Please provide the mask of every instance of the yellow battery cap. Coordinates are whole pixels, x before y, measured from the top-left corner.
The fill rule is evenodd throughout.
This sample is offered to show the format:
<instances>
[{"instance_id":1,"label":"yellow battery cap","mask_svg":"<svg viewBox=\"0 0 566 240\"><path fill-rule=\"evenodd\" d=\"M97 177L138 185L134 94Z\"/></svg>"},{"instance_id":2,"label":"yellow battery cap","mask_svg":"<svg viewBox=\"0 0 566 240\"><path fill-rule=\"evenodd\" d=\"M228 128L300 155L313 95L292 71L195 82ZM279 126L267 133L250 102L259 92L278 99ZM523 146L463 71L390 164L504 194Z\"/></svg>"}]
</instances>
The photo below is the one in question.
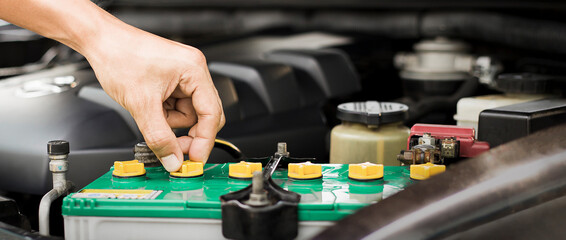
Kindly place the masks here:
<instances>
[{"instance_id":1,"label":"yellow battery cap","mask_svg":"<svg viewBox=\"0 0 566 240\"><path fill-rule=\"evenodd\" d=\"M112 173L113 177L123 178L136 177L145 175L146 171L144 167L144 164L139 162L138 160L133 160L129 161L115 161L114 164L114 169Z\"/></svg>"},{"instance_id":2,"label":"yellow battery cap","mask_svg":"<svg viewBox=\"0 0 566 240\"><path fill-rule=\"evenodd\" d=\"M204 164L201 162L200 162L188 160L184 161L180 169L176 172L171 172L170 175L172 177L183 178L187 178L198 177L203 175L203 168Z\"/></svg>"},{"instance_id":3,"label":"yellow battery cap","mask_svg":"<svg viewBox=\"0 0 566 240\"><path fill-rule=\"evenodd\" d=\"M253 176L253 172L258 171L262 171L262 164L258 162L259 163L255 163L242 161L241 162L229 165L229 177L233 178L244 179L251 179Z\"/></svg>"},{"instance_id":4,"label":"yellow battery cap","mask_svg":"<svg viewBox=\"0 0 566 240\"><path fill-rule=\"evenodd\" d=\"M361 181L368 181L375 180L383 178L384 172L384 168L382 164L378 164L367 162L363 163L355 164L349 164L349 170L348 177L351 179Z\"/></svg>"},{"instance_id":5,"label":"yellow battery cap","mask_svg":"<svg viewBox=\"0 0 566 240\"><path fill-rule=\"evenodd\" d=\"M429 162L424 164L411 165L410 168L410 178L417 180L425 180L431 177L432 176L439 174L445 171L446 167L445 165L437 165Z\"/></svg>"},{"instance_id":6,"label":"yellow battery cap","mask_svg":"<svg viewBox=\"0 0 566 240\"><path fill-rule=\"evenodd\" d=\"M320 178L322 177L321 165L319 164L314 164L309 161L302 163L292 163L288 164L288 177L290 178L304 180Z\"/></svg>"}]
</instances>

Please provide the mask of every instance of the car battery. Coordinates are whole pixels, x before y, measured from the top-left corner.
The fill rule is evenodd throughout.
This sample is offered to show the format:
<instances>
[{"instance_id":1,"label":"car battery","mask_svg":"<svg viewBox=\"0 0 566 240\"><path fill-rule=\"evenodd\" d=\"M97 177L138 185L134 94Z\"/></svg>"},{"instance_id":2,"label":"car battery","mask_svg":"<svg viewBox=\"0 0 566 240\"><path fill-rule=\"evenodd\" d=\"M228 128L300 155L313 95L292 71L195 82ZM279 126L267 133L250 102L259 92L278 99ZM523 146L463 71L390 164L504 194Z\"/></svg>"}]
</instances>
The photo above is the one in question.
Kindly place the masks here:
<instances>
[{"instance_id":1,"label":"car battery","mask_svg":"<svg viewBox=\"0 0 566 240\"><path fill-rule=\"evenodd\" d=\"M250 179L231 171L237 169L250 172L251 160L247 162L216 164L204 164L195 177L189 178L173 177L161 167L140 167L136 160L131 161L118 162L105 174L77 192L64 197L62 209L66 239L161 239L165 238L186 239L223 239L221 196L244 189L252 183ZM306 172L308 168L285 166L275 169L270 178L275 184L288 191L300 194L300 201L298 205L298 232L297 239L306 239L312 237L337 221L363 207L388 197L402 190L411 183L407 167L399 166L385 166L373 163L351 164L313 164L307 161L305 167L314 166L315 172ZM297 174L315 174L317 169L320 177L313 179L301 179ZM133 172L135 177L121 177L116 175L117 170ZM137 171L135 166L125 166L129 163L137 164ZM255 167L260 171L264 164ZM182 167L190 174L191 169ZM265 224L265 228L273 227Z\"/></svg>"}]
</instances>

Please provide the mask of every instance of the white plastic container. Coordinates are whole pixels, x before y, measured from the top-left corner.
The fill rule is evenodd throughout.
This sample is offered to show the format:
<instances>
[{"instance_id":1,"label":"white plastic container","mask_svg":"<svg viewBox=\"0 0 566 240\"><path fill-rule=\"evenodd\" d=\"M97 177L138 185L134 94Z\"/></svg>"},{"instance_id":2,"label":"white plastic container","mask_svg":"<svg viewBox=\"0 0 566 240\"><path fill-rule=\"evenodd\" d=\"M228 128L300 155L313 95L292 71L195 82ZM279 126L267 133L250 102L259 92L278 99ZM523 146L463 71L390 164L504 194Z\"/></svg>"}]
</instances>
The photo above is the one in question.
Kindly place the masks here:
<instances>
[{"instance_id":1,"label":"white plastic container","mask_svg":"<svg viewBox=\"0 0 566 240\"><path fill-rule=\"evenodd\" d=\"M497 94L495 95L490 95L470 97L460 99L457 104L457 112L454 116L458 126L473 127L476 131L476 138L477 135L479 116L483 110L520 103L532 101L552 97L548 95L520 94Z\"/></svg>"},{"instance_id":2,"label":"white plastic container","mask_svg":"<svg viewBox=\"0 0 566 240\"><path fill-rule=\"evenodd\" d=\"M172 239L191 239L208 240L225 239L222 234L221 219L201 219L179 218L161 218L129 217L102 217L80 216L64 216L65 235L65 239L72 240L118 240L133 239L137 240ZM299 224L299 234L296 239L310 239L325 229L335 224L335 222L327 221L301 221Z\"/></svg>"},{"instance_id":3,"label":"white plastic container","mask_svg":"<svg viewBox=\"0 0 566 240\"><path fill-rule=\"evenodd\" d=\"M399 166L400 164L396 157L399 152L406 148L407 139L410 133L410 129L404 126L402 122L405 118L408 108L406 105L397 103L387 102L368 101L366 102L353 102L340 104L337 109L337 116L343 123L334 127L331 132L330 163L335 164L345 164L369 162L381 164L388 166Z\"/></svg>"}]
</instances>

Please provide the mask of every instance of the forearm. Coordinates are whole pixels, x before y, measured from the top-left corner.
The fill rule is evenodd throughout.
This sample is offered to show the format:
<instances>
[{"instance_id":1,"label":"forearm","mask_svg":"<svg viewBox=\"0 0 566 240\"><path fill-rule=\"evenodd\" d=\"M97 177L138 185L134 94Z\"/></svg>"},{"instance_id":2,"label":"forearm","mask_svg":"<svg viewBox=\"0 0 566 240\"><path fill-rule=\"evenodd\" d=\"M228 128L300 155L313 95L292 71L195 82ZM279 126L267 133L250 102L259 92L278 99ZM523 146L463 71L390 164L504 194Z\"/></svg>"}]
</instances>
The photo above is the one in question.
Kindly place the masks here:
<instances>
[{"instance_id":1,"label":"forearm","mask_svg":"<svg viewBox=\"0 0 566 240\"><path fill-rule=\"evenodd\" d=\"M85 55L88 50L88 46L92 46L92 42L96 41L99 37L100 31L111 26L121 25L125 25L105 11L101 9L93 3L87 0L0 0L0 18L14 24L33 31L46 37L54 39L68 46Z\"/></svg>"}]
</instances>

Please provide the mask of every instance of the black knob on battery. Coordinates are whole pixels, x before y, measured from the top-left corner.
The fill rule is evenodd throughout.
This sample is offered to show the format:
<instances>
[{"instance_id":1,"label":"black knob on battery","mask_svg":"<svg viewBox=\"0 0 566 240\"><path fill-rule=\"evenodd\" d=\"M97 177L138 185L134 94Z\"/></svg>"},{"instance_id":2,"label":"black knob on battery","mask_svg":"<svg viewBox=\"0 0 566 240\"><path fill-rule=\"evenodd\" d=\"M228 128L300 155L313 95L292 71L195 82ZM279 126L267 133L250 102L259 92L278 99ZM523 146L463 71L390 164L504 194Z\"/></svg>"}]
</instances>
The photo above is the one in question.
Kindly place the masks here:
<instances>
[{"instance_id":1,"label":"black knob on battery","mask_svg":"<svg viewBox=\"0 0 566 240\"><path fill-rule=\"evenodd\" d=\"M159 160L151 149L147 146L146 142L139 142L141 143L137 143L134 147L134 158L145 165L147 167L155 167L160 165L160 164Z\"/></svg>"},{"instance_id":2,"label":"black knob on battery","mask_svg":"<svg viewBox=\"0 0 566 240\"><path fill-rule=\"evenodd\" d=\"M49 141L47 145L47 151L49 155L64 155L69 153L70 149L69 142L64 140L52 140L54 141Z\"/></svg>"},{"instance_id":3,"label":"black knob on battery","mask_svg":"<svg viewBox=\"0 0 566 240\"><path fill-rule=\"evenodd\" d=\"M272 156L264 168L262 176L255 173L251 185L243 189L220 196L222 219L222 233L225 238L232 239L252 240L259 239L283 240L296 239L298 232L298 204L300 201L301 195L297 193L285 190L273 181L271 177L277 166L288 157L278 153Z\"/></svg>"}]
</instances>

